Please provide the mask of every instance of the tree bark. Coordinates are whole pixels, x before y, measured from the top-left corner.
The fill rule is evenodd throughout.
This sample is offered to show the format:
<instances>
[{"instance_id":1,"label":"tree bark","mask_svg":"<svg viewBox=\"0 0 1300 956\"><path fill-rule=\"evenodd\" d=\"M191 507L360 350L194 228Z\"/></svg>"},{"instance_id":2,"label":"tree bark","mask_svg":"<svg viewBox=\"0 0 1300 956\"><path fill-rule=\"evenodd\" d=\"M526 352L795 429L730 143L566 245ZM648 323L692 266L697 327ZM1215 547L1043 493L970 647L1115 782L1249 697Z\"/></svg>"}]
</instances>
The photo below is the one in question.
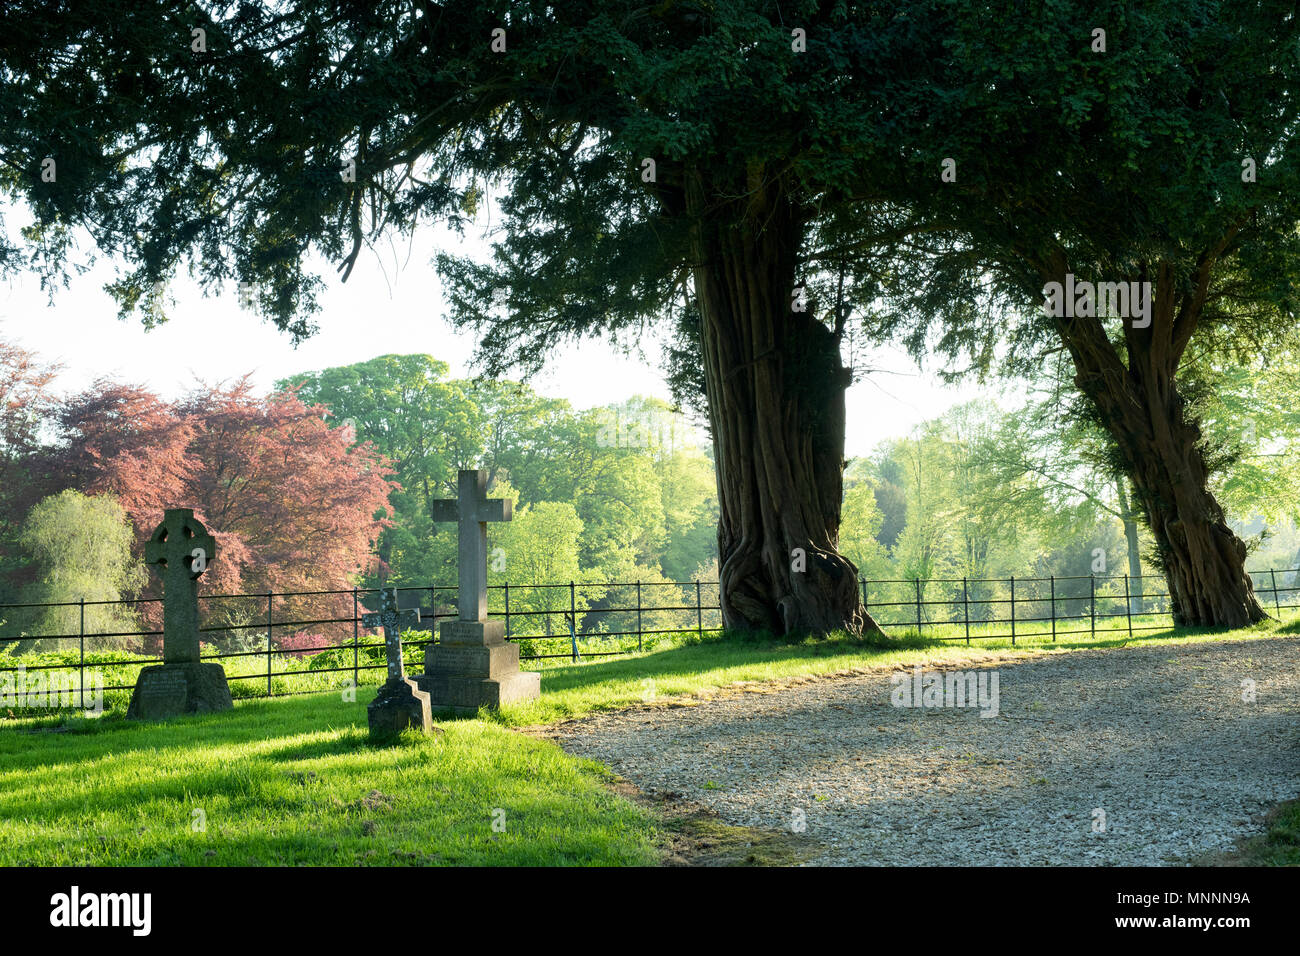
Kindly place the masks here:
<instances>
[{"instance_id":1,"label":"tree bark","mask_svg":"<svg viewBox=\"0 0 1300 956\"><path fill-rule=\"evenodd\" d=\"M693 171L686 179L685 201L692 225L693 281L701 316L703 369L715 455L719 506L719 562L723 625L781 634L880 631L861 605L857 567L837 551L841 507L845 418L844 395L852 374L842 366L837 335L816 319L811 302L805 312L793 309L798 253L806 224L805 215L780 181L754 165L739 182L718 184Z\"/></svg>"},{"instance_id":2,"label":"tree bark","mask_svg":"<svg viewBox=\"0 0 1300 956\"><path fill-rule=\"evenodd\" d=\"M1209 472L1202 449L1200 425L1188 413L1176 386L1176 372L1204 304L1213 257L1206 255L1198 265L1191 290L1178 293L1170 268L1162 263L1156 274L1149 327L1135 328L1132 319L1123 319L1127 363L1121 360L1098 317L1055 318L1058 335L1074 359L1077 386L1089 400L1110 436L1155 541L1162 572L1166 577L1175 625L1238 628L1266 619L1245 569L1246 546L1227 524L1223 510L1208 487ZM1045 278L1063 282L1067 270L1059 259Z\"/></svg>"}]
</instances>

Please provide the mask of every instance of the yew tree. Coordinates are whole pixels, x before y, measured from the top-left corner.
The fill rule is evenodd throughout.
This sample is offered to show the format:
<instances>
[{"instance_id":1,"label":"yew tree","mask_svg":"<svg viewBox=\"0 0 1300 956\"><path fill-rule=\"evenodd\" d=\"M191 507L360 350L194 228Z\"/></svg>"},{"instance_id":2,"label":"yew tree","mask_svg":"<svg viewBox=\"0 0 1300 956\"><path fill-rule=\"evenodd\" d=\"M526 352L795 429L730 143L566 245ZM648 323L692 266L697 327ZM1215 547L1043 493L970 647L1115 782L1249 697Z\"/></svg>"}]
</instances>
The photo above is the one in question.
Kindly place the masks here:
<instances>
[{"instance_id":1,"label":"yew tree","mask_svg":"<svg viewBox=\"0 0 1300 956\"><path fill-rule=\"evenodd\" d=\"M982 371L996 359L1015 372L1035 375L1054 353L1069 357L1081 413L1108 435L1110 465L1131 480L1138 506L1151 530L1178 624L1238 627L1265 617L1244 566L1248 547L1230 527L1209 481L1222 449L1207 443L1187 379L1187 369L1283 352L1295 339L1300 236L1300 22L1293 3L1178 0L1142 4L1059 2L1031 13L1013 0L959 6L935 1L913 5L915 56L893 81L886 123L898 133L898 199L923 227L900 239L880 330L897 335L906 327L918 352L931 343L955 361L967 356ZM1101 283L1150 290L1149 308L1136 308Z\"/></svg>"},{"instance_id":2,"label":"yew tree","mask_svg":"<svg viewBox=\"0 0 1300 956\"><path fill-rule=\"evenodd\" d=\"M0 180L29 201L37 222L27 237L42 266L56 274L79 227L128 265L111 288L125 312L165 320L164 282L186 261L207 282L243 281L264 313L295 336L309 335L319 278L307 269L309 251L332 258L346 279L368 243L436 219L463 228L489 209L493 244L489 262L448 254L439 257L455 321L480 329L484 371L535 370L555 344L591 334L624 340L693 320L717 468L722 608L727 626L819 632L872 626L859 600L856 568L837 551L842 489L845 390L852 378L839 350L852 310L872 297L868 241L827 244L830 223L861 218L878 199L872 167L890 132L877 127L883 78L900 66L885 52L892 34L912 27L870 4L780 0L692 0L651 4L629 0L416 0L169 3L150 0L83 5L43 0L12 0L0 10L0 148L11 164Z\"/></svg>"}]
</instances>

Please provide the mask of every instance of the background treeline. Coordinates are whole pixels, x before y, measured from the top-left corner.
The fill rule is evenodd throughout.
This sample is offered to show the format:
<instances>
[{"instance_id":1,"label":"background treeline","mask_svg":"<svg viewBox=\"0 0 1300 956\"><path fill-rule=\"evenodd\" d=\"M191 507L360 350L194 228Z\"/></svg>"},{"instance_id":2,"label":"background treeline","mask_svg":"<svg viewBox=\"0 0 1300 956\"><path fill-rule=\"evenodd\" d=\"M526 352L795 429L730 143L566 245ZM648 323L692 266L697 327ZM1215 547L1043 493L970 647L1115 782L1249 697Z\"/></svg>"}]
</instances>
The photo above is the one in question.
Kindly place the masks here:
<instances>
[{"instance_id":1,"label":"background treeline","mask_svg":"<svg viewBox=\"0 0 1300 956\"><path fill-rule=\"evenodd\" d=\"M1164 594L1165 584L1154 545L1130 482L1116 462L1102 429L1090 420L1083 402L1071 398L1065 368L1048 364L1035 379L1010 382L1002 406L989 401L967 402L915 427L907 436L883 442L869 456L851 462L846 472L841 547L867 579L950 579L952 584L922 584L921 600L960 601L965 577L971 601L1006 601L1009 578L1078 578L1090 575L1130 576L1133 611L1169 609L1167 601L1144 600L1140 593ZM1300 569L1300 453L1300 368L1293 354L1275 353L1219 365L1203 360L1188 385L1203 434L1201 446L1212 467L1211 485L1235 532L1247 543L1249 569ZM917 592L911 585L875 587L871 601L912 601ZM970 610L973 619L1007 615L1006 606L980 604ZM1124 582L1119 578L1098 584L1098 594L1123 595ZM1063 584L1057 594L1087 595L1089 581ZM955 605L926 612L928 620L963 613ZM1017 596L1048 594L1047 588L1028 584ZM1300 574L1278 575L1278 586L1293 586ZM912 610L897 612L912 621Z\"/></svg>"},{"instance_id":2,"label":"background treeline","mask_svg":"<svg viewBox=\"0 0 1300 956\"><path fill-rule=\"evenodd\" d=\"M582 412L516 383L454 380L445 364L425 355L395 355L281 380L270 395L257 395L247 381L199 388L175 402L140 387L105 380L74 396L53 393L54 369L20 348L0 343L0 591L6 604L156 598L156 581L140 564L143 542L167 506L193 506L217 537L221 551L204 588L211 595L447 584L455 581L456 528L431 519L431 502L454 496L460 467L487 467L492 495L515 501L514 521L490 527L490 581L510 584L514 633L563 634L572 602L580 633L630 630L636 615L609 611L635 605L638 581L645 606L694 604L694 591L667 582L716 581L717 502L710 451L703 434L663 401L638 398ZM1108 442L1069 399L1062 369L1049 367L1002 400L961 404L847 464L841 547L866 579L969 579L971 600L1005 598L1006 585L993 579L1103 574L1145 576L1134 610L1157 607L1139 595L1163 587L1129 481L1107 456ZM1293 355L1201 369L1195 398L1214 466L1215 492L1254 551L1251 567L1300 567L1300 460L1293 450L1300 427L1300 368ZM213 598L204 605L207 624L233 628L224 646L258 643L266 601L255 598ZM5 633L38 637L78 633L81 607L5 611ZM144 602L131 612L110 604L86 608L86 630L95 633L158 627L159 605ZM349 593L277 600L276 620L351 615ZM328 642L328 627L283 637L296 650ZM911 587L876 586L871 601L912 598ZM681 626L682 617L644 613L643 628ZM949 600L952 586L923 584L925 600ZM450 610L450 595L439 595L439 610Z\"/></svg>"},{"instance_id":3,"label":"background treeline","mask_svg":"<svg viewBox=\"0 0 1300 956\"><path fill-rule=\"evenodd\" d=\"M416 586L456 581L456 526L432 523L431 501L455 497L458 469L481 466L488 471L490 495L514 500L513 521L489 527L489 583L510 583L514 633L565 633L564 612L576 610L580 632L621 631L635 627L635 613L591 615L587 612L635 605L634 582L642 582L646 606L681 605L686 595L662 583L716 577L717 504L712 459L699 433L665 402L640 397L583 412L513 382L450 380L446 365L423 355L385 355L360 364L287 379L278 384L306 402L330 408L330 420L352 429L390 462L401 488L391 494L392 518L377 540L377 561L365 581L390 586ZM649 614L641 620L645 628L681 626L670 614ZM502 593L492 593L492 610L501 611ZM441 611L451 611L450 595L442 595ZM535 587L573 583L576 588Z\"/></svg>"},{"instance_id":4,"label":"background treeline","mask_svg":"<svg viewBox=\"0 0 1300 956\"><path fill-rule=\"evenodd\" d=\"M203 592L213 595L445 584L455 582L456 526L432 523L430 502L455 495L458 468L487 466L493 494L515 500L515 521L492 529L493 577L512 583L687 580L714 564L716 511L711 462L695 431L663 402L639 399L581 412L519 384L453 381L445 364L423 355L391 356L285 380L269 395L257 395L247 381L197 388L176 402L164 400L144 388L106 380L70 397L53 394L54 369L17 347L0 350L0 594L4 603L46 603L155 598L157 583L140 565L145 540L167 507L191 506L217 537L219 553ZM266 612L265 598L214 598L203 603L205 624L232 628L224 646L256 645ZM79 633L81 607L0 611L7 637L18 630L35 638ZM160 606L146 601L132 610L97 603L86 608L86 630L95 634L159 626ZM352 596L342 593L276 600L276 620L349 616ZM520 593L512 610L559 609L559 595ZM612 596L586 589L583 608ZM288 643L311 647L310 636L296 635Z\"/></svg>"}]
</instances>

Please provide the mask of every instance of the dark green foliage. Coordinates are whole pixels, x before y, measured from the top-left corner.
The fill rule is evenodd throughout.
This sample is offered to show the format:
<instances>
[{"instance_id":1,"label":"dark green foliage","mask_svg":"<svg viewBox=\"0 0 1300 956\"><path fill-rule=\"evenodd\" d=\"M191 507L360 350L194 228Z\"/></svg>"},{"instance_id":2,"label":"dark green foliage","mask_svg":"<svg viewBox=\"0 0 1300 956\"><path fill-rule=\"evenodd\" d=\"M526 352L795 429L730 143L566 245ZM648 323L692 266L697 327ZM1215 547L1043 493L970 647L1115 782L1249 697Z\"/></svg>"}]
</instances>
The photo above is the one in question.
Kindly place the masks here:
<instances>
[{"instance_id":1,"label":"dark green foliage","mask_svg":"<svg viewBox=\"0 0 1300 956\"><path fill-rule=\"evenodd\" d=\"M878 333L901 334L920 352L926 328L937 336L938 351L955 361L964 356L977 371L989 369L999 348L1009 369L1032 373L1056 332L1041 310L1044 273L1058 253L1080 279L1156 278L1157 262L1171 267L1169 279L1180 292L1193 286L1200 257L1215 254L1231 265L1217 274L1196 336L1203 346L1260 348L1293 334L1300 209L1300 153L1293 134L1300 119L1300 26L1291 3L1181 0L1142 5L1063 2L1032 13L1020 2L1005 1L973 7L935 2L913 5L914 22L923 23L935 57L921 58L900 82L892 117L908 148L899 152L898 187L924 228L899 252L889 311L876 316ZM956 183L939 183L940 162L956 159ZM1106 29L1107 52L1092 52L1092 29ZM1255 160L1258 182L1243 182L1243 159Z\"/></svg>"},{"instance_id":2,"label":"dark green foliage","mask_svg":"<svg viewBox=\"0 0 1300 956\"><path fill-rule=\"evenodd\" d=\"M359 5L310 0L275 6L223 0L196 9L158 0L116 0L83 9L43 0L16 0L0 9L0 147L9 159L0 185L29 201L39 223L27 237L34 262L53 276L67 273L70 229L88 227L102 253L123 256L129 268L110 288L124 312L164 322L159 284L190 259L205 283L250 282L262 311L296 337L310 335L320 279L303 272L306 251L314 249L349 272L363 246L388 231L404 233L434 218L464 226L491 199L500 203L506 233L493 266L442 256L456 318L485 326L484 352L495 364L535 368L550 347L575 335L632 329L686 308L687 223L679 216L686 162L698 167L788 166L828 216L862 189L864 146L874 134L865 107L876 95L865 75L874 55L868 15L854 7L822 12L817 3L670 3L647 8L631 2L379 2ZM808 29L808 53L791 55L791 24ZM41 162L47 155L58 163L55 182L41 182ZM657 183L641 181L644 157L657 160ZM506 53L490 49L495 28L506 29ZM497 288L508 292L504 315L491 304ZM205 30L206 52L193 51L195 27ZM16 268L19 250L6 249L0 263ZM355 160L355 182L342 175Z\"/></svg>"}]
</instances>

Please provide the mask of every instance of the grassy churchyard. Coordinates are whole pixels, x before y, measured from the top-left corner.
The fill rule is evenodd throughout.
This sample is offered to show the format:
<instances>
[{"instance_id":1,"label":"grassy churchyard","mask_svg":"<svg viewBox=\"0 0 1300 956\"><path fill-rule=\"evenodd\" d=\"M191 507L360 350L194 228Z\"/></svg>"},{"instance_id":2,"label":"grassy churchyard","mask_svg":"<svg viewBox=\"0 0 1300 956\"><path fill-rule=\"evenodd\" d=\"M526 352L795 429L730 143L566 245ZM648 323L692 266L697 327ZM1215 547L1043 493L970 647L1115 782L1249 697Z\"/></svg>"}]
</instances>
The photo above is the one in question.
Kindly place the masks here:
<instances>
[{"instance_id":1,"label":"grassy churchyard","mask_svg":"<svg viewBox=\"0 0 1300 956\"><path fill-rule=\"evenodd\" d=\"M919 665L981 664L1123 644L1175 645L1215 641L1217 633L1169 630L1141 638L1049 643L990 641L971 646L908 637L882 642L834 639L794 643L726 637L687 640L637 656L544 667L541 700L469 718L439 720L431 737L410 730L391 746L370 743L365 709L374 689L361 688L350 702L338 690L284 698L238 700L233 711L151 723L125 720L122 704L93 719L72 713L5 719L0 734L0 864L19 865L651 865L668 860L698 862L797 863L801 853L773 835L728 826L705 816L676 814L629 794L602 765L569 756L537 732L564 720L624 707L686 707L722 688L769 689L790 682L852 672L890 672ZM1275 865L1300 863L1300 812L1291 804L1277 809L1265 834L1207 862ZM1300 633L1300 624L1265 623L1233 640Z\"/></svg>"}]
</instances>

